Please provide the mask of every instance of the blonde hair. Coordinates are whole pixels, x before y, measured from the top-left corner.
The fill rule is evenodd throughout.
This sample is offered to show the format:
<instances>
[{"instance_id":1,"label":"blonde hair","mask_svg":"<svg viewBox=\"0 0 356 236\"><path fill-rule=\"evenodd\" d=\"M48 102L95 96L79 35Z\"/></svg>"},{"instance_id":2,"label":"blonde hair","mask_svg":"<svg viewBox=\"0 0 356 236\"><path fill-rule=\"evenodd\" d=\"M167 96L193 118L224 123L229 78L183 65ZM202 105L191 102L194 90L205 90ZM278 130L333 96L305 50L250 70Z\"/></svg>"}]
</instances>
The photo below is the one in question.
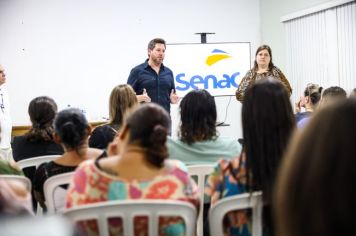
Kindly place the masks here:
<instances>
[{"instance_id":1,"label":"blonde hair","mask_svg":"<svg viewBox=\"0 0 356 236\"><path fill-rule=\"evenodd\" d=\"M119 126L121 126L123 122L125 116L128 110L138 104L137 100L136 95L134 91L130 85L126 84L122 84L115 87L113 89L110 96L109 103L109 111L110 123Z\"/></svg>"}]
</instances>

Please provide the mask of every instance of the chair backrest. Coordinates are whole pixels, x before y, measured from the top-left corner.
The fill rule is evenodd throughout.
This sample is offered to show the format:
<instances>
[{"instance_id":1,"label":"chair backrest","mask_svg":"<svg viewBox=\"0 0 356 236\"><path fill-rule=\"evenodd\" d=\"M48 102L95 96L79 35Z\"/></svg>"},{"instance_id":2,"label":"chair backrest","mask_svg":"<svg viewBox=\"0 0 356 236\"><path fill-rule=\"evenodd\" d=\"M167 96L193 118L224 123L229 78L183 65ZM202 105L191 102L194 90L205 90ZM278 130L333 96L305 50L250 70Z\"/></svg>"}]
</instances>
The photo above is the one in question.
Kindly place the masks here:
<instances>
[{"instance_id":1,"label":"chair backrest","mask_svg":"<svg viewBox=\"0 0 356 236\"><path fill-rule=\"evenodd\" d=\"M62 155L45 155L43 156L34 157L23 160L17 162L17 165L22 169L29 167L36 167L36 170L40 164L54 160L61 156Z\"/></svg>"},{"instance_id":2,"label":"chair backrest","mask_svg":"<svg viewBox=\"0 0 356 236\"><path fill-rule=\"evenodd\" d=\"M63 211L65 206L65 201L66 189L61 188L60 185L64 185L69 184L73 176L74 172L70 172L66 173L57 175L51 177L46 180L43 187L44 191L45 200L47 208L47 213L50 214L54 214L57 212Z\"/></svg>"},{"instance_id":3,"label":"chair backrest","mask_svg":"<svg viewBox=\"0 0 356 236\"><path fill-rule=\"evenodd\" d=\"M56 159L62 155L44 155L42 156L32 157L24 160L18 161L17 164L22 170L28 167L35 167L36 170L40 164L41 165L43 163L52 161ZM37 203L37 215L42 215L42 209L39 203Z\"/></svg>"},{"instance_id":4,"label":"chair backrest","mask_svg":"<svg viewBox=\"0 0 356 236\"><path fill-rule=\"evenodd\" d=\"M153 200L142 199L138 200L119 200L90 204L77 207L64 211L63 214L75 222L86 220L96 219L98 224L99 234L101 236L109 236L109 229L108 218L113 218L118 217L122 219L123 233L124 236L129 236L134 235L134 218L137 216L148 216L148 235L159 235L159 229L158 224L160 216L179 216L184 220L186 233L185 235L190 236L195 235L196 215L196 208L191 204L186 202L171 200Z\"/></svg>"},{"instance_id":5,"label":"chair backrest","mask_svg":"<svg viewBox=\"0 0 356 236\"><path fill-rule=\"evenodd\" d=\"M199 192L200 200L200 209L197 222L197 236L203 236L203 219L204 199L204 195L205 181L206 177L212 173L214 168L214 164L198 164L196 165L189 165L187 166L189 175L197 182Z\"/></svg>"},{"instance_id":6,"label":"chair backrest","mask_svg":"<svg viewBox=\"0 0 356 236\"><path fill-rule=\"evenodd\" d=\"M240 194L231 197L227 197L220 200L214 205L211 208L209 212L209 216L210 234L216 236L224 236L223 227L223 218L229 211L247 209L252 208L252 236L262 236L262 213L263 205L262 196L262 192L253 192L252 194L248 193Z\"/></svg>"},{"instance_id":7,"label":"chair backrest","mask_svg":"<svg viewBox=\"0 0 356 236\"><path fill-rule=\"evenodd\" d=\"M24 176L14 175L0 175L0 179L7 180L14 180L22 182L26 187L29 192L31 192L31 182L29 178L28 180L28 178Z\"/></svg>"}]
</instances>

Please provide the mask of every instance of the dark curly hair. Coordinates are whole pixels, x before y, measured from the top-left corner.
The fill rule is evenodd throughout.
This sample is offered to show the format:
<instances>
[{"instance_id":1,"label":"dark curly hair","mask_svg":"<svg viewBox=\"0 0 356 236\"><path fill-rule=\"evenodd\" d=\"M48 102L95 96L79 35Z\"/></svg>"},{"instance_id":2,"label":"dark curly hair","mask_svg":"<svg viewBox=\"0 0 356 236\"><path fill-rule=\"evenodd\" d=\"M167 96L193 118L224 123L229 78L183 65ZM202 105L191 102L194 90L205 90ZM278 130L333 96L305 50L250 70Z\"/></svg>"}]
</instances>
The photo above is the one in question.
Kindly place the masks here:
<instances>
[{"instance_id":1,"label":"dark curly hair","mask_svg":"<svg viewBox=\"0 0 356 236\"><path fill-rule=\"evenodd\" d=\"M213 95L212 97L208 91L201 89L190 91L182 100L180 104L180 110L181 120L180 129L178 135L183 142L189 144L189 145L197 141L201 141L214 139L217 137L216 124L217 114L215 101Z\"/></svg>"},{"instance_id":2,"label":"dark curly hair","mask_svg":"<svg viewBox=\"0 0 356 236\"><path fill-rule=\"evenodd\" d=\"M163 108L158 105L152 103L140 105L137 109L134 110L132 114L127 117L126 124L129 130L130 136L129 143L138 145L144 148L146 153L146 158L147 162L154 166L159 168L163 166L164 160L168 158L168 151L166 145L167 136L170 128L170 120L169 115Z\"/></svg>"},{"instance_id":3,"label":"dark curly hair","mask_svg":"<svg viewBox=\"0 0 356 236\"><path fill-rule=\"evenodd\" d=\"M57 105L53 99L49 97L45 96L35 97L29 104L28 112L32 125L31 129L25 134L25 138L29 141L32 142L45 141L49 141L53 140L53 134L54 130L53 125L53 121L57 112Z\"/></svg>"}]
</instances>

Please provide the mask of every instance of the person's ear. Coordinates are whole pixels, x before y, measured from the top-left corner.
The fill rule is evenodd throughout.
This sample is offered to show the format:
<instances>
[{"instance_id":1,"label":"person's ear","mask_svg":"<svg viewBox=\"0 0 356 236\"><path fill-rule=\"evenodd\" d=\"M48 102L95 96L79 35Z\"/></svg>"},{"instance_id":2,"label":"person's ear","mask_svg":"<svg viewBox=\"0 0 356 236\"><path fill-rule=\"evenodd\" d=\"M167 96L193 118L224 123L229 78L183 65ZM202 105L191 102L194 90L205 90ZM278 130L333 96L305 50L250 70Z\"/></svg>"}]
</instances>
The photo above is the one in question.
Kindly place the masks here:
<instances>
[{"instance_id":1,"label":"person's ear","mask_svg":"<svg viewBox=\"0 0 356 236\"><path fill-rule=\"evenodd\" d=\"M148 56L149 59L150 57L150 55L152 50L150 49L147 50Z\"/></svg>"},{"instance_id":2,"label":"person's ear","mask_svg":"<svg viewBox=\"0 0 356 236\"><path fill-rule=\"evenodd\" d=\"M127 136L129 132L128 131L128 127L129 126L125 125L120 129L119 135L118 136L120 140L124 140Z\"/></svg>"},{"instance_id":3,"label":"person's ear","mask_svg":"<svg viewBox=\"0 0 356 236\"><path fill-rule=\"evenodd\" d=\"M62 141L61 140L60 136L55 132L53 136L53 139L55 143L60 144L61 144Z\"/></svg>"}]
</instances>

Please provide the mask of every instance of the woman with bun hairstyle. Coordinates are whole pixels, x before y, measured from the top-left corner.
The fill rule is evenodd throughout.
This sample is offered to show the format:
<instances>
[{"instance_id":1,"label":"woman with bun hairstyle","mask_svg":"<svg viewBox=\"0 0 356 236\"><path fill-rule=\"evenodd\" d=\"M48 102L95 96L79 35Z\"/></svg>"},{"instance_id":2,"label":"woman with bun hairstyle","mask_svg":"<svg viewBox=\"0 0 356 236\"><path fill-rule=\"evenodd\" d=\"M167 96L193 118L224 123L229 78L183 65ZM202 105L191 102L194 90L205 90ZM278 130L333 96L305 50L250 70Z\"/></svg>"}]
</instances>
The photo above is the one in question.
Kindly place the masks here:
<instances>
[{"instance_id":1,"label":"woman with bun hairstyle","mask_svg":"<svg viewBox=\"0 0 356 236\"><path fill-rule=\"evenodd\" d=\"M45 208L44 202L43 187L45 181L50 177L60 174L74 171L79 164L85 160L99 158L104 156L107 154L99 149L89 148L88 143L88 137L91 133L91 129L83 113L78 109L74 108L70 108L61 111L57 115L54 122L54 126L55 130L54 139L56 142L61 144L65 152L62 156L55 160L47 163L43 163L36 171L33 182L36 200L40 203L43 208Z\"/></svg>"},{"instance_id":2,"label":"woman with bun hairstyle","mask_svg":"<svg viewBox=\"0 0 356 236\"><path fill-rule=\"evenodd\" d=\"M175 160L167 160L168 156L166 142L170 124L169 114L161 106L151 103L147 103L136 108L127 118L117 137L113 141L117 151L117 155L112 157L98 160L91 160L83 162L75 172L72 183L67 193L67 203L66 207L70 208L81 205L114 200L165 199L187 201L193 203L196 208L199 204L199 199L196 185L190 178L185 166L182 162ZM183 221L178 217L164 217L160 222L160 235L184 235L185 230ZM135 223L135 235L147 235L146 229L147 221L145 217L139 217ZM99 233L91 226L91 221L87 221L81 228L83 231L83 235L95 235ZM122 235L122 225L113 223L109 225L118 235Z\"/></svg>"}]
</instances>

